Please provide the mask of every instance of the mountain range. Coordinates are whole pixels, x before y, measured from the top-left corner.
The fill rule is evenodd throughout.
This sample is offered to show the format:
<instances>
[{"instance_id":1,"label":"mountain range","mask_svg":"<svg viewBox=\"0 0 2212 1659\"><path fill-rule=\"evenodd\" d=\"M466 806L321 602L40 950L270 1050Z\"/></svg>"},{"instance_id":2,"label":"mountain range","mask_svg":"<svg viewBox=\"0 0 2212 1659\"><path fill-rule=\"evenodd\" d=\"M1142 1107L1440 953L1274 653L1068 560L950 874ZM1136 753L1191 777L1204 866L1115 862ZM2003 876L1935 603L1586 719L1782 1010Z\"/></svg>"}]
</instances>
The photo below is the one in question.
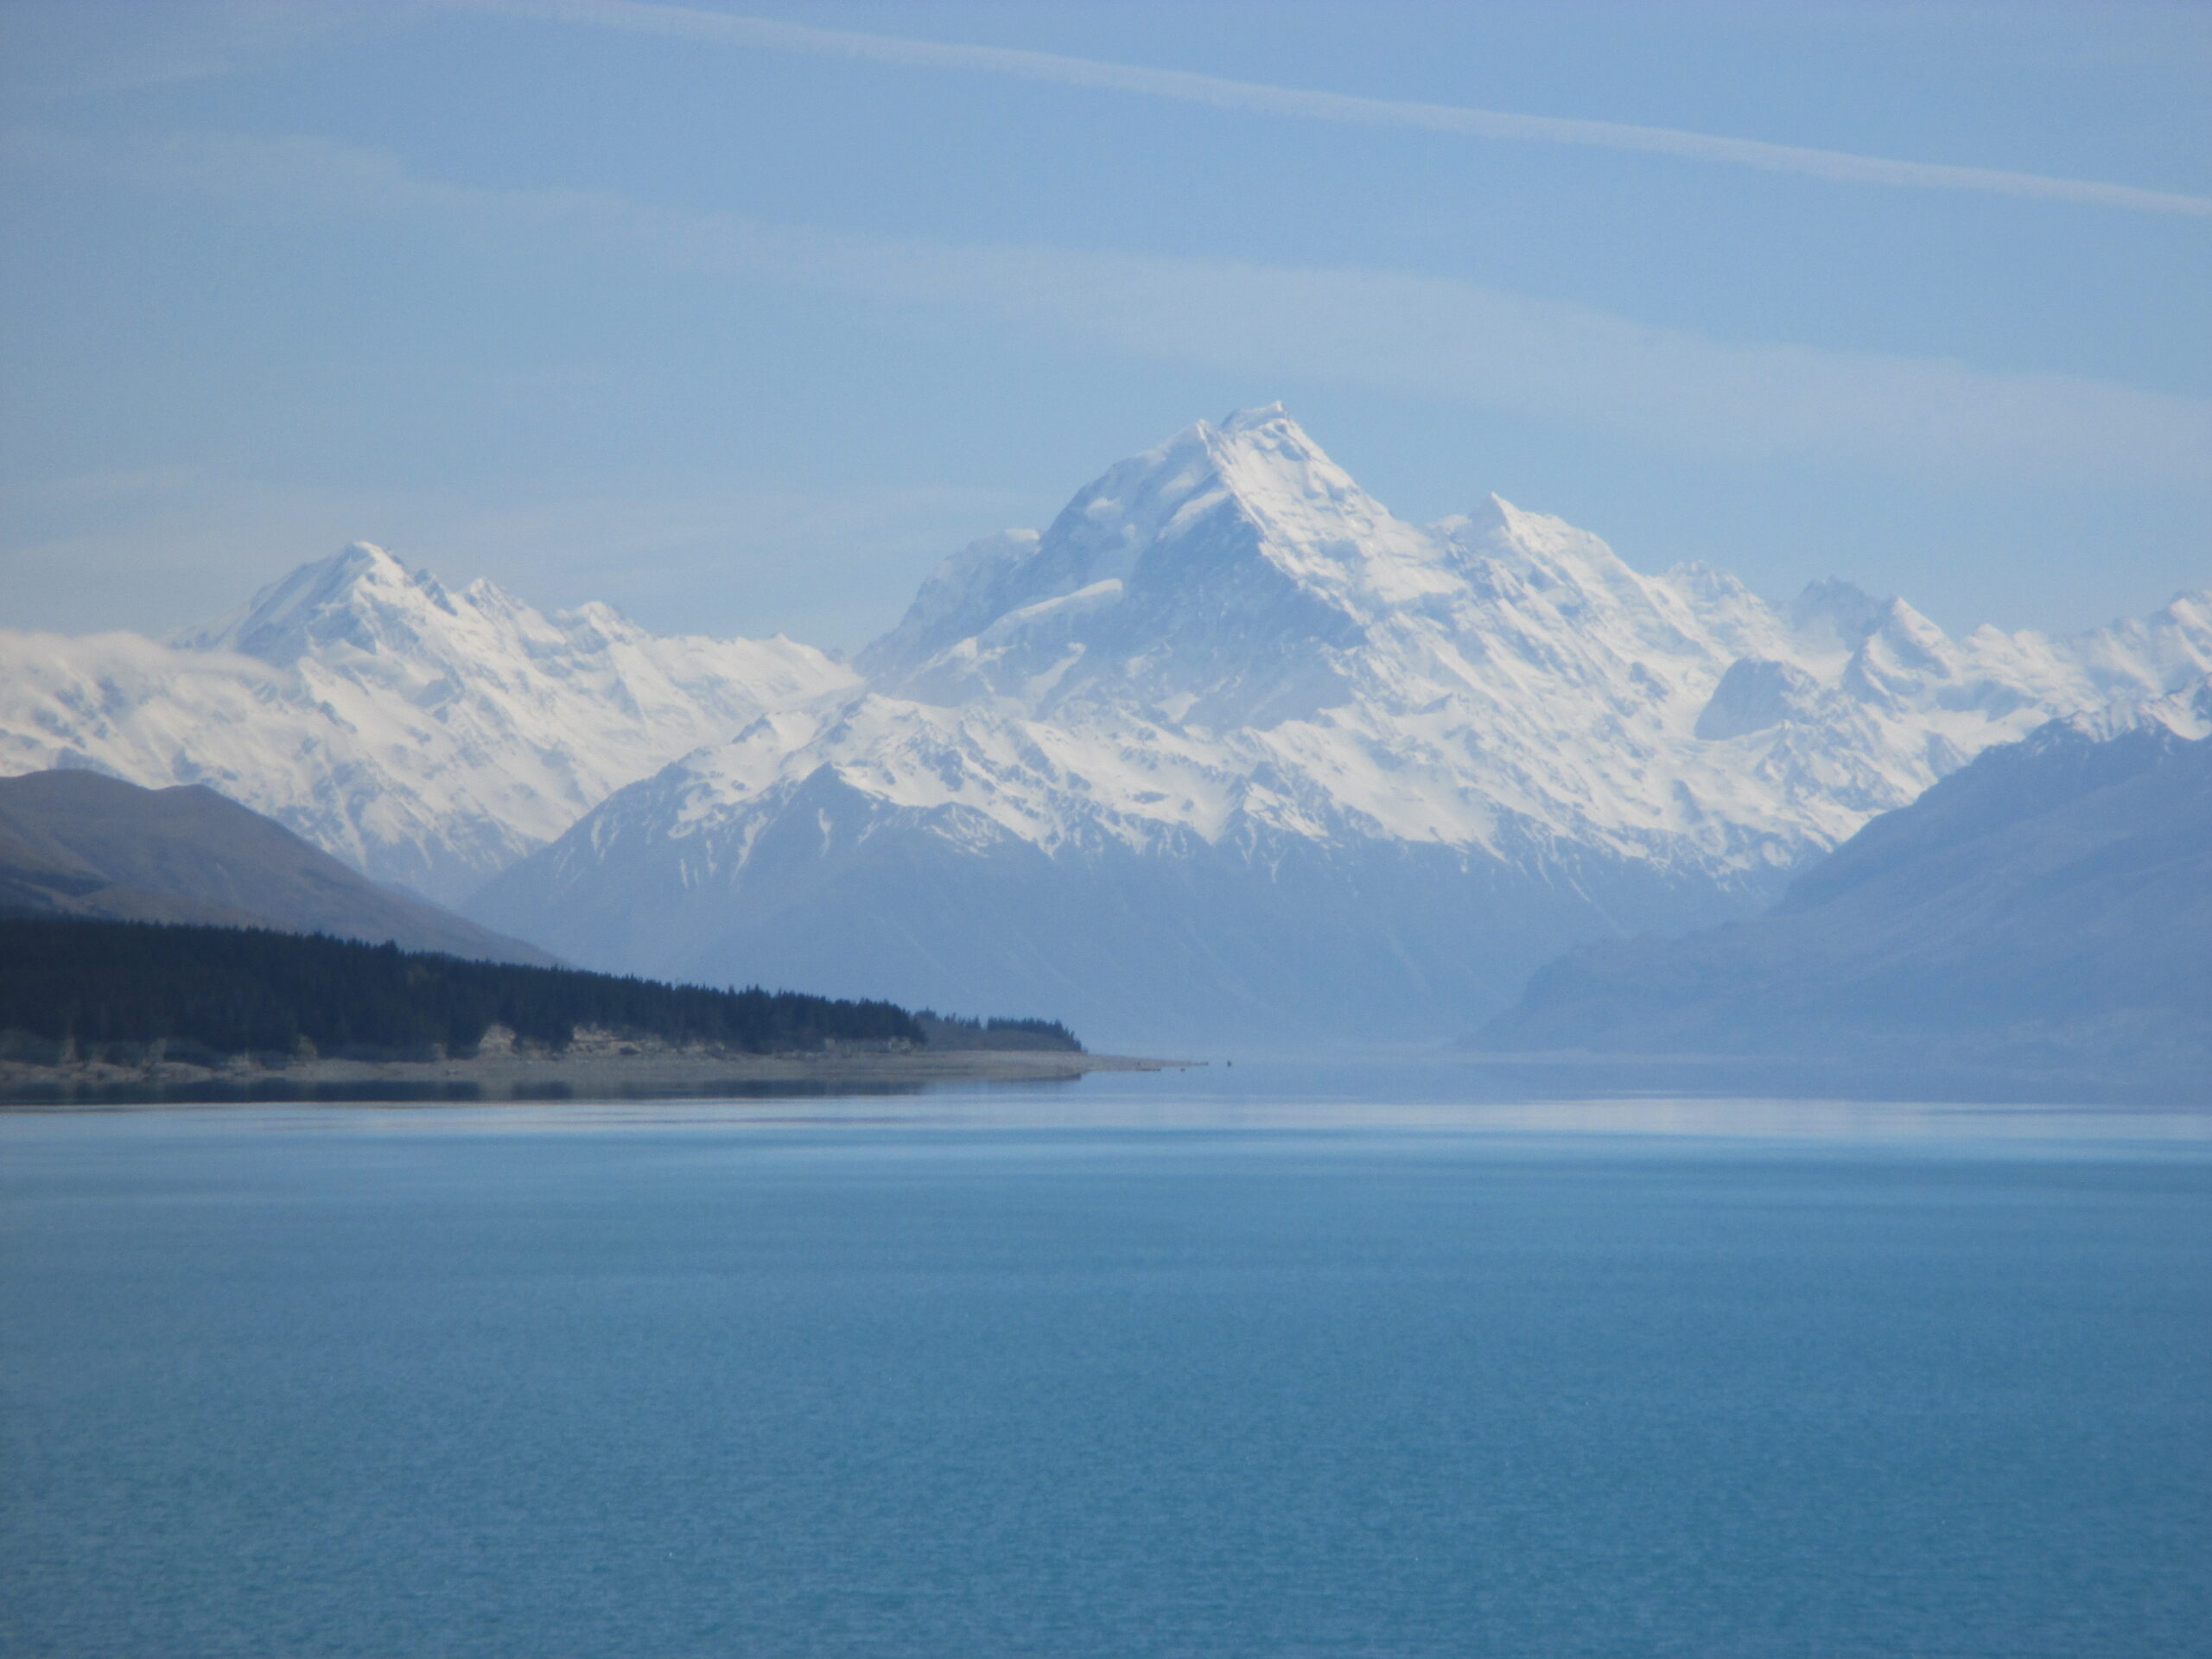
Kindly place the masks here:
<instances>
[{"instance_id":1,"label":"mountain range","mask_svg":"<svg viewBox=\"0 0 2212 1659\"><path fill-rule=\"evenodd\" d=\"M1510 1000L1535 967L1580 940L1684 929L1762 908L1800 866L1985 748L2069 711L2162 691L2212 663L2212 594L2184 597L2151 618L2065 639L1986 629L1955 641L1902 602L1824 582L1779 609L1709 567L1637 574L1592 535L1493 498L1474 514L1420 526L1395 518L1273 406L1194 427L1082 489L1046 531L993 537L956 556L925 582L902 622L858 657L859 684L783 709L617 793L474 898L468 913L582 959L720 979L788 971L810 985L957 1005L1049 1009L1116 1039L1416 1038L1452 1030Z\"/></svg>"},{"instance_id":2,"label":"mountain range","mask_svg":"<svg viewBox=\"0 0 2212 1659\"><path fill-rule=\"evenodd\" d=\"M1763 910L1807 864L1982 752L2062 716L2168 695L2212 668L2212 589L2183 595L2150 616L2068 637L1982 628L1955 639L1904 603L1829 581L1778 607L1705 564L1640 574L1588 532L1492 497L1468 515L1415 525L1369 497L1277 406L1195 426L1103 474L1043 531L1007 531L957 553L925 581L900 623L846 664L792 643L657 639L601 607L546 619L481 582L455 594L365 546L296 574L227 621L169 641L0 635L0 769L82 766L149 783L209 781L371 873L454 901L474 919L596 968L1063 1017L1110 1041L1440 1037L1507 1005L1535 968L1578 943L1700 927Z\"/></svg>"}]
</instances>

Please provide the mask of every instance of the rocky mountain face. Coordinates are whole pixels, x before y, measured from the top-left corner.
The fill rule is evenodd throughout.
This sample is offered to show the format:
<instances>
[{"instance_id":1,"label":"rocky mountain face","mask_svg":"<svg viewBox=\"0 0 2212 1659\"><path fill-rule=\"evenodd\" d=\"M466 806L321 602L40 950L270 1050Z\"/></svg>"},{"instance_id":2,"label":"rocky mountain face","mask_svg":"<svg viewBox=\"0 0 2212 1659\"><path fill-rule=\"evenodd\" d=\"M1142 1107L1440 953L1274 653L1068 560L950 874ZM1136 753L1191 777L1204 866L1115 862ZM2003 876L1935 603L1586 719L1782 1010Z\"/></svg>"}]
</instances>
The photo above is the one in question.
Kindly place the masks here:
<instances>
[{"instance_id":1,"label":"rocky mountain face","mask_svg":"<svg viewBox=\"0 0 2212 1659\"><path fill-rule=\"evenodd\" d=\"M821 652L791 642L654 637L603 605L546 617L483 581L454 592L375 546L359 543L267 588L233 617L162 643L121 632L77 639L0 632L0 776L59 767L96 771L150 787L200 783L270 817L371 876L451 902L563 830L615 789L785 703L847 684L851 673Z\"/></svg>"},{"instance_id":2,"label":"rocky mountain face","mask_svg":"<svg viewBox=\"0 0 2212 1659\"><path fill-rule=\"evenodd\" d=\"M2185 595L2152 617L2067 639L1984 629L1955 641L1904 603L1821 583L1781 610L1703 565L1643 575L1590 534L1493 499L1473 515L1417 527L1371 499L1277 407L1195 426L1082 490L1048 530L992 537L952 558L925 583L902 623L860 657L861 680L781 705L611 796L471 899L470 914L596 966L1063 1016L1096 1037L1123 1041L1434 1038L1507 1002L1535 966L1580 941L1691 928L1764 906L1797 869L1980 753L2064 714L2166 693L2212 667L2212 592Z\"/></svg>"},{"instance_id":3,"label":"rocky mountain face","mask_svg":"<svg viewBox=\"0 0 2212 1659\"><path fill-rule=\"evenodd\" d=\"M1484 1047L1643 1053L1854 1058L2163 1071L2206 1097L2212 1081L2212 680L2178 695L2049 723L2018 742L1989 748L1905 808L1879 817L1797 878L1768 914L1672 940L1614 941L1586 947L1539 971L1522 1000L1481 1033Z\"/></svg>"}]
</instances>

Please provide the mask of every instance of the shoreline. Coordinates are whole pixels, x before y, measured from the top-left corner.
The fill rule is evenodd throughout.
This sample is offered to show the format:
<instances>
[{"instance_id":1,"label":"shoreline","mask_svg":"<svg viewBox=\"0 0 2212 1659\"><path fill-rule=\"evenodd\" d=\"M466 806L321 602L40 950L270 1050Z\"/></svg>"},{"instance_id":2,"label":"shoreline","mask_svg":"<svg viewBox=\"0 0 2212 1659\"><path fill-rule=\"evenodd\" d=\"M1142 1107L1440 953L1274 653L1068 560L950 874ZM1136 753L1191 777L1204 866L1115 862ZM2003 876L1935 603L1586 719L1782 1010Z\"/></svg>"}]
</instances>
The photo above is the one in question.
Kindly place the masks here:
<instances>
[{"instance_id":1,"label":"shoreline","mask_svg":"<svg viewBox=\"0 0 2212 1659\"><path fill-rule=\"evenodd\" d=\"M486 1054L466 1058L378 1061L317 1058L274 1067L243 1060L212 1066L164 1060L138 1066L88 1061L60 1065L0 1062L0 1109L108 1104L220 1103L467 1102L677 1099L827 1094L900 1094L956 1084L1069 1083L1093 1072L1162 1071L1195 1063L1047 1050L855 1051L761 1054L730 1051Z\"/></svg>"}]
</instances>

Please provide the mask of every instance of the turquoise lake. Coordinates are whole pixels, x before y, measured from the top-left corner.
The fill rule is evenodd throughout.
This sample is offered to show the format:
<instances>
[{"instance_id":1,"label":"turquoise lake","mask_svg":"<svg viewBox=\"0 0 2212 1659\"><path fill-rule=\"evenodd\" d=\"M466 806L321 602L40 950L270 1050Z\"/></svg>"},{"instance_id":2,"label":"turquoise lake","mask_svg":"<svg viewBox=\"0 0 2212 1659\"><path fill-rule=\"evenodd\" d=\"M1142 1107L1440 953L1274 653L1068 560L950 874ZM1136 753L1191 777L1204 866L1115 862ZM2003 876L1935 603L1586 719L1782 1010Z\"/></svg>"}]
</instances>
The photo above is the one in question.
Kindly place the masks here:
<instances>
[{"instance_id":1,"label":"turquoise lake","mask_svg":"<svg viewBox=\"0 0 2212 1659\"><path fill-rule=\"evenodd\" d=\"M467 1108L249 1107L0 1114L0 1651L13 1656L2145 1656L2212 1653L2212 1119L2179 1113L1754 1103L1465 1103L1450 1064L1329 1068L1275 1065L889 1099Z\"/></svg>"}]
</instances>

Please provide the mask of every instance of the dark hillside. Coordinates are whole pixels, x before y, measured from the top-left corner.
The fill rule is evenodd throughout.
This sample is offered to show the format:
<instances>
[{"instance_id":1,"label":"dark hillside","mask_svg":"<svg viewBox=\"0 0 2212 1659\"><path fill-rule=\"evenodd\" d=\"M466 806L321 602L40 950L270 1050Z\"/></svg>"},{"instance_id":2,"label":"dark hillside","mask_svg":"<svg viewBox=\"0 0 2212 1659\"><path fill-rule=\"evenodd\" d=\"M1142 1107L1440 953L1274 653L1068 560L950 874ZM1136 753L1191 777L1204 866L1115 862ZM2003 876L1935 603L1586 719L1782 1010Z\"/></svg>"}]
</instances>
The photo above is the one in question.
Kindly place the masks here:
<instances>
[{"instance_id":1,"label":"dark hillside","mask_svg":"<svg viewBox=\"0 0 2212 1659\"><path fill-rule=\"evenodd\" d=\"M486 960L556 965L554 956L369 879L274 822L201 785L153 790L84 770L54 770L0 779L0 914L197 924L325 934Z\"/></svg>"},{"instance_id":2,"label":"dark hillside","mask_svg":"<svg viewBox=\"0 0 2212 1659\"><path fill-rule=\"evenodd\" d=\"M817 1050L831 1042L922 1045L925 1036L910 1014L887 1002L836 1001L789 992L718 990L564 969L473 961L315 936L182 925L0 918L0 1044L13 1058L51 1061L72 1044L78 1057L136 1060L149 1043L164 1042L175 1058L315 1052L372 1059L472 1052L493 1024L506 1027L523 1041L560 1049L580 1027L757 1052Z\"/></svg>"},{"instance_id":3,"label":"dark hillside","mask_svg":"<svg viewBox=\"0 0 2212 1659\"><path fill-rule=\"evenodd\" d=\"M1581 1050L1618 1053L1996 1058L2011 1064L2075 1064L2187 1077L2201 1098L2212 1056L2212 739L2190 740L2155 724L2104 735L2062 721L1981 755L1906 807L1878 818L1799 879L1769 914L1672 941L1643 939L1587 947L1540 970L1518 1006L1491 1023L1478 1041L1491 1050Z\"/></svg>"}]
</instances>

